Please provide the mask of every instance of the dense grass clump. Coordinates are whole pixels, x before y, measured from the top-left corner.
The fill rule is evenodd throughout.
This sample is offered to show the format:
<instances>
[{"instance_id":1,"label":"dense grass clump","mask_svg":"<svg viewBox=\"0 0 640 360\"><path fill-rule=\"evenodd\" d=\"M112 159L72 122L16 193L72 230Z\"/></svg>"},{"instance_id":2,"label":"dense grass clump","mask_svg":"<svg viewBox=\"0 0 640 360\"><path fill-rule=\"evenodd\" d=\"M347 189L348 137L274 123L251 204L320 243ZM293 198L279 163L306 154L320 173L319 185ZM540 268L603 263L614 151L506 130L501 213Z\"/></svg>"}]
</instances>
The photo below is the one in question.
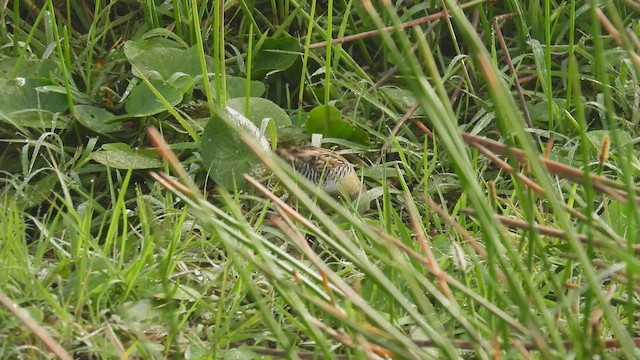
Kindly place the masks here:
<instances>
[{"instance_id":1,"label":"dense grass clump","mask_svg":"<svg viewBox=\"0 0 640 360\"><path fill-rule=\"evenodd\" d=\"M637 143L640 118L640 7L635 1L584 2L524 1L256 1L12 1L0 7L0 200L0 359L207 358L531 358L540 359L639 358L640 222ZM347 196L330 196L273 154L277 148L312 144L333 150L354 165L363 190Z\"/></svg>"}]
</instances>

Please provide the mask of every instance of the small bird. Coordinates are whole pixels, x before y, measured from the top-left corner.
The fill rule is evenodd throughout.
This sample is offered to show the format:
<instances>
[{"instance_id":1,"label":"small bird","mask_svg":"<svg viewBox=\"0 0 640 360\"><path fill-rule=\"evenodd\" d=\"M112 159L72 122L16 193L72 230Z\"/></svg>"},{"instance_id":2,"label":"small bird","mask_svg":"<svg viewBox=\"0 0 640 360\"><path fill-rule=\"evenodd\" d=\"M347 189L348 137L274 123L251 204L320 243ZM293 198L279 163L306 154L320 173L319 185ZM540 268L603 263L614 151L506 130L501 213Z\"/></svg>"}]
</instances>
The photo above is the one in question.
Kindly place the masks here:
<instances>
[{"instance_id":1,"label":"small bird","mask_svg":"<svg viewBox=\"0 0 640 360\"><path fill-rule=\"evenodd\" d=\"M278 155L293 166L299 173L315 184L320 186L327 194L334 195L346 194L353 199L358 196L362 189L362 185L356 173L352 164L342 156L324 148L308 146L310 147L293 147L277 150Z\"/></svg>"}]
</instances>

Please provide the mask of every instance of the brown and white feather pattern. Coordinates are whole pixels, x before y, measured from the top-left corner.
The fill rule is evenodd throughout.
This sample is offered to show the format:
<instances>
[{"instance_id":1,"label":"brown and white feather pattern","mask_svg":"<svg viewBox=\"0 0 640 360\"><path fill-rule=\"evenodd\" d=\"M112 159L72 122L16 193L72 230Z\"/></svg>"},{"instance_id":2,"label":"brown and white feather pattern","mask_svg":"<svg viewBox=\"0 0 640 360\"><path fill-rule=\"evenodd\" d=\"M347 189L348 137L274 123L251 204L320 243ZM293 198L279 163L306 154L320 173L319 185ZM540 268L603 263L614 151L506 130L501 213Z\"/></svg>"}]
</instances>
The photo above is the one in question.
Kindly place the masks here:
<instances>
[{"instance_id":1,"label":"brown and white feather pattern","mask_svg":"<svg viewBox=\"0 0 640 360\"><path fill-rule=\"evenodd\" d=\"M337 195L344 191L347 194L352 197L357 196L361 189L361 184L352 164L342 156L327 149L316 147L293 147L286 149L278 149L278 155L289 163L302 175L315 184L320 186L326 192L333 195Z\"/></svg>"}]
</instances>

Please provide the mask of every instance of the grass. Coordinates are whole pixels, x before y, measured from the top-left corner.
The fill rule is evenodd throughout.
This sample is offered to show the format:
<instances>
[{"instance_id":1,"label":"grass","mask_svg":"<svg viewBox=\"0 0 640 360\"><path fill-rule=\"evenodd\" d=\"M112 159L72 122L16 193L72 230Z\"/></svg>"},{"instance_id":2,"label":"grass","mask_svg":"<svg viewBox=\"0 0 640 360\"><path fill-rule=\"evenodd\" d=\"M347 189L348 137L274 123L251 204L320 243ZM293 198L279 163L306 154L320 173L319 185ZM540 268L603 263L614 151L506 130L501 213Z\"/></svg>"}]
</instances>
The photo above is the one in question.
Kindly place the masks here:
<instances>
[{"instance_id":1,"label":"grass","mask_svg":"<svg viewBox=\"0 0 640 360\"><path fill-rule=\"evenodd\" d=\"M595 3L512 0L503 2L377 2L204 2L178 0L166 2L13 2L0 9L0 152L2 208L0 220L0 358L252 358L256 357L327 358L638 358L639 239L637 128L640 119L637 3L630 1ZM332 198L306 181L273 155L270 147L311 143L310 128L322 132L322 146L335 148L354 162L368 192L355 199ZM251 135L238 127L238 117L223 110L227 104L246 116ZM254 136L266 137L271 145L261 146Z\"/></svg>"}]
</instances>

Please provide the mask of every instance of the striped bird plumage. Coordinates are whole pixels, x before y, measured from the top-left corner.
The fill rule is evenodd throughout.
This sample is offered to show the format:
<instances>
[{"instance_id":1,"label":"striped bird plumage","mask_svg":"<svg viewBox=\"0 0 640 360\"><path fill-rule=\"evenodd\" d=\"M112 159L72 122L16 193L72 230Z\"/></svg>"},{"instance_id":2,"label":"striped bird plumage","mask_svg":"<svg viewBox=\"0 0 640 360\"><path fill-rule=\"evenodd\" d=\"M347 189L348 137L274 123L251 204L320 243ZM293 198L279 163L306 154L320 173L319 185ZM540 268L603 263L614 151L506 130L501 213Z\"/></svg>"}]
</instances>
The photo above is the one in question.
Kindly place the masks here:
<instances>
[{"instance_id":1,"label":"striped bird plumage","mask_svg":"<svg viewBox=\"0 0 640 360\"><path fill-rule=\"evenodd\" d=\"M343 192L352 197L357 196L360 191L362 186L352 164L342 156L333 152L330 150L318 147L292 147L285 149L278 149L278 155L291 164L299 173L331 195L338 195Z\"/></svg>"}]
</instances>

